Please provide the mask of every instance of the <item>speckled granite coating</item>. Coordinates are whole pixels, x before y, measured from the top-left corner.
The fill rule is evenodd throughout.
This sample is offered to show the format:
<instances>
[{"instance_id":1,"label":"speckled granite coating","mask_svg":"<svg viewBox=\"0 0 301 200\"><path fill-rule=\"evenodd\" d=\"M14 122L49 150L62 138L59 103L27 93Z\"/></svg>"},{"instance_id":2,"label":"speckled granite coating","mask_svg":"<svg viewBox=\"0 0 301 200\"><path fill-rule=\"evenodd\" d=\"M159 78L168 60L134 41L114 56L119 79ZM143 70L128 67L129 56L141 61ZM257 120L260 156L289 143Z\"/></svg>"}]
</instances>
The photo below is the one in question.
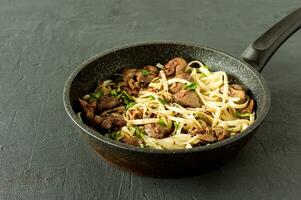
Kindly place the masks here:
<instances>
[{"instance_id":1,"label":"speckled granite coating","mask_svg":"<svg viewBox=\"0 0 301 200\"><path fill-rule=\"evenodd\" d=\"M271 109L265 120L250 143L228 164L217 170L194 177L178 179L156 179L137 176L131 173L120 171L98 157L71 128L73 124L66 114L62 101L63 86L71 72L85 60L98 53L115 47L138 42L165 40L174 41L183 41L213 47L237 56L264 31L279 19L300 5L300 0L267 0L231 1L205 0L200 1L190 0L154 1L144 0L65 0L1 0L0 12L0 151L0 199L29 199L103 199L107 200L114 199L165 199L169 200L186 199L298 199L301 195L300 187L301 183L301 108L300 104L301 84L301 59L300 52L301 36L299 31L282 46L269 63L262 75L266 80L272 94Z\"/></svg>"}]
</instances>

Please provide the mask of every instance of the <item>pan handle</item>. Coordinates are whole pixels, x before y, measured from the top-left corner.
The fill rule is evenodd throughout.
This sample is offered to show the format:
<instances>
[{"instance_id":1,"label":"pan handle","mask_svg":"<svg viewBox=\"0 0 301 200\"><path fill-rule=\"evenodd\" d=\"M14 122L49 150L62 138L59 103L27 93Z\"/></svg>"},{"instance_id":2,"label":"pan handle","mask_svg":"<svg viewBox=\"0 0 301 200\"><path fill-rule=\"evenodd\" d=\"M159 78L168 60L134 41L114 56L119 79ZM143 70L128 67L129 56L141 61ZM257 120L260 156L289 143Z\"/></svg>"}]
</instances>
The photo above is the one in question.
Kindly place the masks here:
<instances>
[{"instance_id":1,"label":"pan handle","mask_svg":"<svg viewBox=\"0 0 301 200\"><path fill-rule=\"evenodd\" d=\"M261 72L266 64L272 56L283 43L294 33L301 27L301 8L299 8L284 18L264 33L254 42L249 45L241 55L242 59L254 67L257 71Z\"/></svg>"}]
</instances>

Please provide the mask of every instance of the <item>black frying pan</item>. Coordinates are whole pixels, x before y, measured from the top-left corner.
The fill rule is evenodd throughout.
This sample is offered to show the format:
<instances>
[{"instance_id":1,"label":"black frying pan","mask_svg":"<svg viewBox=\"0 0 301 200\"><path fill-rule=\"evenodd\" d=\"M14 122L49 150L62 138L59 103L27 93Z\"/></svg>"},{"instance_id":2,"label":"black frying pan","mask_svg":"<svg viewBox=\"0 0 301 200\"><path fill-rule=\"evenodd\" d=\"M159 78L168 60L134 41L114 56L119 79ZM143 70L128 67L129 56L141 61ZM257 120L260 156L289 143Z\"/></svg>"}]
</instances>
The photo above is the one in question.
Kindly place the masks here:
<instances>
[{"instance_id":1,"label":"black frying pan","mask_svg":"<svg viewBox=\"0 0 301 200\"><path fill-rule=\"evenodd\" d=\"M213 49L208 47L178 42L168 42L142 43L114 49L107 52L98 54L82 64L71 74L66 83L64 90L64 103L66 111L72 120L81 130L82 135L95 151L105 159L119 166L136 172L142 174L158 176L176 176L199 173L205 170L215 168L231 158L246 144L267 115L270 104L270 94L267 85L262 77L259 73L273 54L289 36L293 34L301 25L301 8L300 8L283 19L262 35L243 52L240 59L229 55L221 51ZM241 133L234 137L206 146L201 146L186 150L160 150L140 148L117 142L109 139L80 121L75 114L80 111L78 103L78 98L91 91L96 87L97 81L106 79L119 70L125 67L134 66L142 66L150 64L164 63L175 57L182 57L189 61L194 60L200 60L210 66L213 66L213 70L223 70L232 77L249 89L256 102L256 113L257 117L254 123Z\"/></svg>"}]
</instances>

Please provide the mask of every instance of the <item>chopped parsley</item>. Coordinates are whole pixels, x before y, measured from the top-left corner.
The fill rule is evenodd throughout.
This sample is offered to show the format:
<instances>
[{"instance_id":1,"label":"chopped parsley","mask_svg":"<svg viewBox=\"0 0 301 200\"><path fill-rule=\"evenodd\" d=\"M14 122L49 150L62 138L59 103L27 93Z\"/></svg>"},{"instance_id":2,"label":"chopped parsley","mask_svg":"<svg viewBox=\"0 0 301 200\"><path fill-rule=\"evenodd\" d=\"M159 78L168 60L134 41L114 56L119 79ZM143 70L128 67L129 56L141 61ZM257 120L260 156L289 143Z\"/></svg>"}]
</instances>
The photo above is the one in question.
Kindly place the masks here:
<instances>
[{"instance_id":1,"label":"chopped parsley","mask_svg":"<svg viewBox=\"0 0 301 200\"><path fill-rule=\"evenodd\" d=\"M128 102L130 103L126 104L126 109L128 109L132 107L137 103L133 102Z\"/></svg>"},{"instance_id":2,"label":"chopped parsley","mask_svg":"<svg viewBox=\"0 0 301 200\"><path fill-rule=\"evenodd\" d=\"M111 140L112 139L116 141L120 141L121 137L122 139L121 131L117 131L109 133L108 132L108 136Z\"/></svg>"},{"instance_id":3,"label":"chopped parsley","mask_svg":"<svg viewBox=\"0 0 301 200\"><path fill-rule=\"evenodd\" d=\"M153 95L149 95L151 96L147 96L152 100L155 100L155 97Z\"/></svg>"},{"instance_id":4,"label":"chopped parsley","mask_svg":"<svg viewBox=\"0 0 301 200\"><path fill-rule=\"evenodd\" d=\"M193 82L190 83L185 85L185 89L194 91L197 87L197 84Z\"/></svg>"},{"instance_id":5,"label":"chopped parsley","mask_svg":"<svg viewBox=\"0 0 301 200\"><path fill-rule=\"evenodd\" d=\"M136 104L134 98L127 93L127 92L123 90L120 90L116 89L118 90L113 90L111 91L111 95L117 98L122 98L124 103L126 107L126 109L128 109L135 105Z\"/></svg>"},{"instance_id":6,"label":"chopped parsley","mask_svg":"<svg viewBox=\"0 0 301 200\"><path fill-rule=\"evenodd\" d=\"M162 117L159 117L158 123L163 126L167 126L165 122Z\"/></svg>"},{"instance_id":7,"label":"chopped parsley","mask_svg":"<svg viewBox=\"0 0 301 200\"><path fill-rule=\"evenodd\" d=\"M98 91L90 94L90 99L93 100L97 100L103 96L104 95L102 91Z\"/></svg>"},{"instance_id":8,"label":"chopped parsley","mask_svg":"<svg viewBox=\"0 0 301 200\"><path fill-rule=\"evenodd\" d=\"M162 104L164 105L168 103L166 100L159 98L158 97L158 101Z\"/></svg>"},{"instance_id":9,"label":"chopped parsley","mask_svg":"<svg viewBox=\"0 0 301 200\"><path fill-rule=\"evenodd\" d=\"M174 122L175 130L178 130L180 126L180 123L178 122Z\"/></svg>"},{"instance_id":10,"label":"chopped parsley","mask_svg":"<svg viewBox=\"0 0 301 200\"><path fill-rule=\"evenodd\" d=\"M116 89L112 90L111 90L110 94L114 97L117 97L119 95Z\"/></svg>"},{"instance_id":11,"label":"chopped parsley","mask_svg":"<svg viewBox=\"0 0 301 200\"><path fill-rule=\"evenodd\" d=\"M144 133L141 131L143 130L141 130L137 127L136 126L134 135L138 138L142 139L144 137Z\"/></svg>"},{"instance_id":12,"label":"chopped parsley","mask_svg":"<svg viewBox=\"0 0 301 200\"><path fill-rule=\"evenodd\" d=\"M134 100L134 98L127 93L127 92L123 90L122 93L125 95L122 95L130 100Z\"/></svg>"},{"instance_id":13,"label":"chopped parsley","mask_svg":"<svg viewBox=\"0 0 301 200\"><path fill-rule=\"evenodd\" d=\"M148 70L144 69L142 69L141 72L144 76L150 75L151 74Z\"/></svg>"}]
</instances>

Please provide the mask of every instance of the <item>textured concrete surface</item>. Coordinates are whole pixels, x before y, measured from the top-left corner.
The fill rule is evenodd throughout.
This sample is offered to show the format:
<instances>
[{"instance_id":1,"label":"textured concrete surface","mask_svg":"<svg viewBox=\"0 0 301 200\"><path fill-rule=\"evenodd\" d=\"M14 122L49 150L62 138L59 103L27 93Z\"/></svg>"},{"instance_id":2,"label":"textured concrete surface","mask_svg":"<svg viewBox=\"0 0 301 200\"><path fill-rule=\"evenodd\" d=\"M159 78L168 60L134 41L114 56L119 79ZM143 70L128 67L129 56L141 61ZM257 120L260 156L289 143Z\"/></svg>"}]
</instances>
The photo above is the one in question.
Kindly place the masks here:
<instances>
[{"instance_id":1,"label":"textured concrete surface","mask_svg":"<svg viewBox=\"0 0 301 200\"><path fill-rule=\"evenodd\" d=\"M301 87L301 58L300 54L301 42L301 35L298 31L274 56L263 73L270 87L272 94L271 111L255 137L242 151L236 159L219 170L194 177L178 179L157 179L141 177L115 169L96 156L71 129L71 122L65 113L62 103L62 90L66 78L78 64L98 52L133 42L160 40L173 40L193 42L221 49L237 56L252 41L276 21L300 5L300 0L277 0L221 1L215 0L189 1L171 0L167 1L115 0L110 1L84 0L1 0L0 13L0 169L0 199L146 199L299 199L301 194Z\"/></svg>"}]
</instances>

